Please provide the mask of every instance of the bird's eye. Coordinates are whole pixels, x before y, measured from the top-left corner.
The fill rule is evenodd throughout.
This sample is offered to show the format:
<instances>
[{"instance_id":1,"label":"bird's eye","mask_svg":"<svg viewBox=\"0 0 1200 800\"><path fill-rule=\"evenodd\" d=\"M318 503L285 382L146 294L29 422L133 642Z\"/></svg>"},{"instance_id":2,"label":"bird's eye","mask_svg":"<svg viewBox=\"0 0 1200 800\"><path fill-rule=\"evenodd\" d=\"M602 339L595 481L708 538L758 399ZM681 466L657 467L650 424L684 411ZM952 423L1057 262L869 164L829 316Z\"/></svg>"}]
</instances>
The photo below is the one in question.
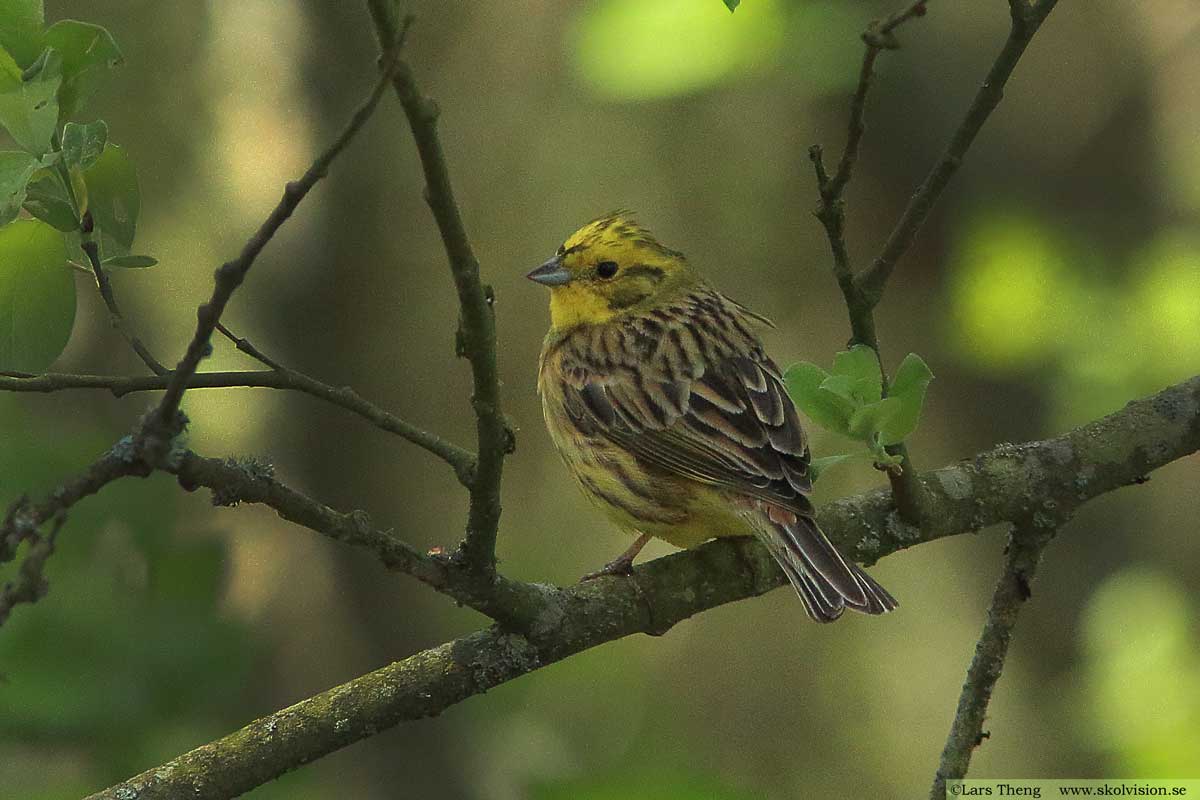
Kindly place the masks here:
<instances>
[{"instance_id":1,"label":"bird's eye","mask_svg":"<svg viewBox=\"0 0 1200 800\"><path fill-rule=\"evenodd\" d=\"M605 261L597 264L596 269L596 274L603 279L608 279L614 277L618 270L618 266L616 262L610 261Z\"/></svg>"}]
</instances>

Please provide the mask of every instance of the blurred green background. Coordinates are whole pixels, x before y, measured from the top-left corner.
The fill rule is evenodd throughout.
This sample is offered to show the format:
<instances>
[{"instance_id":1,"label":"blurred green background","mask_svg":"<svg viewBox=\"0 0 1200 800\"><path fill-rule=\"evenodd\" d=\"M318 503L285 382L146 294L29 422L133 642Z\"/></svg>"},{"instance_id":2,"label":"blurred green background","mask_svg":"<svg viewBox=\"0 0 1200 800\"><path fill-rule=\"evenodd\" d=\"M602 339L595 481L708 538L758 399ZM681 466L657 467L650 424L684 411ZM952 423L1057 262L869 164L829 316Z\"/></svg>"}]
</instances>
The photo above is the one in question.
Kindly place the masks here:
<instances>
[{"instance_id":1,"label":"blurred green background","mask_svg":"<svg viewBox=\"0 0 1200 800\"><path fill-rule=\"evenodd\" d=\"M666 244L682 249L724 290L779 323L768 342L778 361L829 361L849 333L814 206L808 144L839 151L865 24L895 3L746 0L732 17L718 0L599 0L595 2L418 2L408 53L424 89L438 100L452 177L487 280L495 286L506 410L520 430L505 478L501 568L521 579L569 583L628 544L579 495L551 449L534 391L536 357L547 321L545 293L522 278L582 222L615 207L633 207ZM1200 9L1187 0L1140 3L1061 3L1024 58L999 107L890 287L877 319L888 365L916 350L938 374L911 448L920 465L933 468L996 444L1051 435L1200 371L1200 103ZM713 610L658 638L634 637L585 653L423 721L387 731L250 794L256 798L742 798L925 795L1000 562L1001 531L933 543L886 559L872 571L903 603L896 615L814 626L788 591ZM0 628L0 795L31 800L75 797L152 766L282 706L481 625L484 620L373 561L253 507L219 510L161 477L120 483L74 509L48 569L51 593ZM162 264L113 275L125 311L161 359L179 357L218 263L232 255L372 85L376 45L360 3L209 0L199 3L47 1L47 20L76 17L108 26L127 56L81 118L103 117L138 166L143 199L138 245ZM1155 473L1150 483L1089 503L1049 549L985 727L993 733L973 761L974 776L1194 776L1200 744L1199 461L1193 456ZM455 299L403 116L392 98L260 259L224 320L273 356L470 445L467 369L453 357ZM189 393L190 444L205 455L256 454L271 459L283 479L341 509L361 508L417 546L453 545L461 535L466 499L444 464L352 416L306 397L257 389ZM865 265L956 124L1007 32L1006 3L938 3L899 34L906 47L881 59L865 148L848 195L851 251ZM95 393L0 396L0 503L52 486L126 432L153 398ZM81 277L78 323L58 371L137 373L140 365L108 326L95 292ZM822 478L818 501L879 484L872 469L847 465ZM208 368L255 368L230 346L218 343ZM816 432L817 456L849 447Z\"/></svg>"}]
</instances>

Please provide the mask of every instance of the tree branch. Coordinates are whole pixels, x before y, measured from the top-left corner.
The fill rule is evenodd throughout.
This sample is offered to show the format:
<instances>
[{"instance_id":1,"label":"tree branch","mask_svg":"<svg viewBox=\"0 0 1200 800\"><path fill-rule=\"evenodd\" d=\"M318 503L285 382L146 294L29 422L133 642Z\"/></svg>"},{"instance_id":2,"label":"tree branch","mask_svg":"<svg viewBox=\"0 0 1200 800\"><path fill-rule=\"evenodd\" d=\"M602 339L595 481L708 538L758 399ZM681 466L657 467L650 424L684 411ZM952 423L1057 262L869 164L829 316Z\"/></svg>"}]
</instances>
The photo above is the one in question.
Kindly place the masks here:
<instances>
[{"instance_id":1,"label":"tree branch","mask_svg":"<svg viewBox=\"0 0 1200 800\"><path fill-rule=\"evenodd\" d=\"M232 294L240 285L259 254L316 183L326 175L331 164L363 127L374 111L386 88L399 57L402 42L400 29L385 46L382 73L371 93L355 112L333 144L317 158L299 180L288 183L279 203L246 244L237 258L224 264L216 271L214 290L209 300L198 308L196 330L161 399L146 427L148 433L173 425L183 396L202 359L211 352L211 337Z\"/></svg>"},{"instance_id":2,"label":"tree branch","mask_svg":"<svg viewBox=\"0 0 1200 800\"><path fill-rule=\"evenodd\" d=\"M502 413L496 357L496 340L492 289L481 282L479 264L473 252L452 189L445 159L437 132L438 106L419 92L411 66L399 58L391 81L405 113L419 154L426 183L425 198L435 216L460 302L459 353L470 362L473 384L472 403L476 417L478 459L470 499L467 528L461 552L466 563L486 584L495 574L495 544L501 511L500 490L504 458L514 447L514 436ZM395 0L367 0L381 49L396 38L398 29L409 23L411 16L399 22Z\"/></svg>"},{"instance_id":3,"label":"tree branch","mask_svg":"<svg viewBox=\"0 0 1200 800\"><path fill-rule=\"evenodd\" d=\"M973 751L988 735L982 728L992 692L1003 670L1016 620L1023 603L1031 597L1031 584L1044 549L1056 532L1056 526L1022 523L1014 526L1007 548L1003 572L995 588L982 632L977 644L958 703L956 713L940 761L930 794L931 800L946 800L946 780L963 778L967 772Z\"/></svg>"},{"instance_id":4,"label":"tree branch","mask_svg":"<svg viewBox=\"0 0 1200 800\"><path fill-rule=\"evenodd\" d=\"M719 605L761 594L783 584L783 577L765 550L750 538L720 540L649 562L635 570L632 577L608 577L545 593L546 606L524 636L493 627L415 655L261 719L236 732L92 796L92 800L136 797L142 800L185 796L197 800L233 797L312 760L406 720L434 716L457 702L581 651L635 633L661 634L684 619ZM877 490L838 501L821 508L817 520L833 542L868 562L913 545L1007 521L1028 520L1036 526L1054 525L1084 501L1138 481L1150 471L1200 449L1200 377L1195 377L1057 438L1020 445L1005 445L922 477L934 510L920 531L898 519L886 491ZM1011 559L1027 551L1013 548Z\"/></svg>"},{"instance_id":5,"label":"tree branch","mask_svg":"<svg viewBox=\"0 0 1200 800\"><path fill-rule=\"evenodd\" d=\"M298 391L318 398L359 415L380 429L399 436L444 460L453 468L460 482L469 487L474 476L475 458L474 454L367 401L349 387L334 387L296 371L281 367L265 371L202 372L194 374L187 382L186 389L231 388L267 388ZM112 376L56 373L36 374L13 372L0 372L0 391L25 392L51 392L75 389L104 389L119 397L130 393L166 389L172 376Z\"/></svg>"}]
</instances>

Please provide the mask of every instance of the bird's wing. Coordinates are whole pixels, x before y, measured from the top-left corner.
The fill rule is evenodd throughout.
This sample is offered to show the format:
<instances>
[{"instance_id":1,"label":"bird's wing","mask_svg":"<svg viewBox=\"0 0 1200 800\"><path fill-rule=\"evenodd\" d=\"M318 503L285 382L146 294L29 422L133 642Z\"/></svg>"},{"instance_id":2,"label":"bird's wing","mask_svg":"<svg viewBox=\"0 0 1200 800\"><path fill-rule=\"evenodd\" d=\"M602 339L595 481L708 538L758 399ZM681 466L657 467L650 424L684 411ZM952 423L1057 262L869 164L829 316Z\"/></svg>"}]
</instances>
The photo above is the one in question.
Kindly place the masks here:
<instances>
[{"instance_id":1,"label":"bird's wing","mask_svg":"<svg viewBox=\"0 0 1200 800\"><path fill-rule=\"evenodd\" d=\"M622 446L640 459L668 472L771 502L804 515L811 515L808 445L793 404L785 391L782 376L744 324L734 322L735 307L723 306L725 329L709 318L691 319L684 315L633 321L622 330L599 332L577 346L566 364L565 408L573 423L590 435L600 435ZM692 331L698 324L714 326L716 332L703 338Z\"/></svg>"}]
</instances>

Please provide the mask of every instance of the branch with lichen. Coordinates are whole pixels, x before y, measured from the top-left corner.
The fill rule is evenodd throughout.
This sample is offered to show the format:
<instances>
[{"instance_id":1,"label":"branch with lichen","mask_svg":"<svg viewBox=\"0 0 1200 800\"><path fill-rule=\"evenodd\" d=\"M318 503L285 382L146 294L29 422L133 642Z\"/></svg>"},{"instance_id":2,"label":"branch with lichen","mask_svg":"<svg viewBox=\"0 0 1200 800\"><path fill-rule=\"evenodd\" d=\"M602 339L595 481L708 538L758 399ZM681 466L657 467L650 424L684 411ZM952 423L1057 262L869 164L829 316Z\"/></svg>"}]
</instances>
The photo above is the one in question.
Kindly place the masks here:
<instances>
[{"instance_id":1,"label":"branch with lichen","mask_svg":"<svg viewBox=\"0 0 1200 800\"><path fill-rule=\"evenodd\" d=\"M538 587L544 606L523 634L492 627L411 656L256 721L238 731L91 796L91 800L188 798L210 800L234 797L313 760L407 720L435 716L458 702L582 651L636 633L660 635L687 618L720 605L763 594L786 582L771 558L755 540L722 539L643 564L629 577L608 577L561 589ZM1004 445L921 477L933 511L920 530L898 518L886 490L876 490L830 503L819 510L818 521L835 544L867 562L919 544L1014 519L1041 531L1053 530L1083 502L1125 486L1141 483L1148 472L1200 450L1200 377L1195 377L1059 437L1020 445ZM1011 549L998 595L996 635L1011 627L1009 596L1026 590L1036 557L1037 540L1020 538Z\"/></svg>"}]
</instances>

